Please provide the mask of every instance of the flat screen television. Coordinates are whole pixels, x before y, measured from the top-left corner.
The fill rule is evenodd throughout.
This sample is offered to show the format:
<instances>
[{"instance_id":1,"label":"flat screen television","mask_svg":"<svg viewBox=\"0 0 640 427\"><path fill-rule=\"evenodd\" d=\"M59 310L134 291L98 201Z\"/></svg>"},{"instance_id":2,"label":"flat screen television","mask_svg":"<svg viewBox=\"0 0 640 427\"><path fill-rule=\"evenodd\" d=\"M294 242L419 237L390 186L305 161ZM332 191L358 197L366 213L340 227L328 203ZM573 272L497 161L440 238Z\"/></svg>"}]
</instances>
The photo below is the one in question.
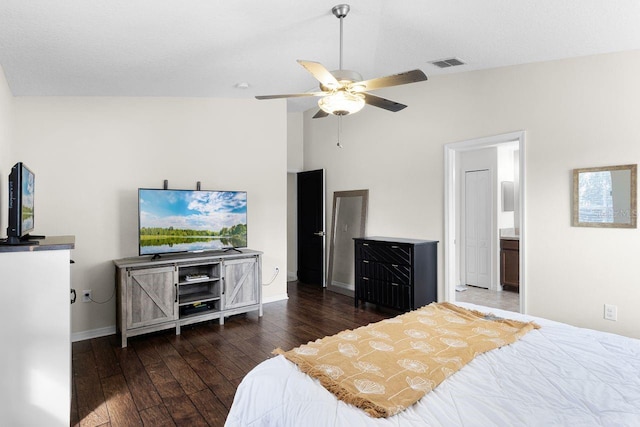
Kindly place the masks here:
<instances>
[{"instance_id":1,"label":"flat screen television","mask_svg":"<svg viewBox=\"0 0 640 427\"><path fill-rule=\"evenodd\" d=\"M234 249L247 247L247 193L243 191L166 190L162 189L142 189L138 189L139 234L139 254L142 255Z\"/></svg>"},{"instance_id":2,"label":"flat screen television","mask_svg":"<svg viewBox=\"0 0 640 427\"><path fill-rule=\"evenodd\" d=\"M24 244L28 243L29 233L34 230L34 194L35 174L24 164L20 162L12 167L8 180L8 210L9 212L6 243L11 244ZM39 236L31 236L35 238Z\"/></svg>"}]
</instances>

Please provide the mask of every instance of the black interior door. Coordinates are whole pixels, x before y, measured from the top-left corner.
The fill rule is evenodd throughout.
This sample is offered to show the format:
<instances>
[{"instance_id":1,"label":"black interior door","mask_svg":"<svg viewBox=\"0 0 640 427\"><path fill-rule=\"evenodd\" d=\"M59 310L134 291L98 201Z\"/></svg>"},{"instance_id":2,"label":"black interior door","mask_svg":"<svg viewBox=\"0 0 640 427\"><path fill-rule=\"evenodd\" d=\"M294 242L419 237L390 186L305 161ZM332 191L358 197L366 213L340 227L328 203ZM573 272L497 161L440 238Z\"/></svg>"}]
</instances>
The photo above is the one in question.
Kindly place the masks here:
<instances>
[{"instance_id":1,"label":"black interior door","mask_svg":"<svg viewBox=\"0 0 640 427\"><path fill-rule=\"evenodd\" d=\"M299 281L310 284L326 285L325 278L325 188L324 169L297 173L297 198L298 238L298 269L297 273Z\"/></svg>"}]
</instances>

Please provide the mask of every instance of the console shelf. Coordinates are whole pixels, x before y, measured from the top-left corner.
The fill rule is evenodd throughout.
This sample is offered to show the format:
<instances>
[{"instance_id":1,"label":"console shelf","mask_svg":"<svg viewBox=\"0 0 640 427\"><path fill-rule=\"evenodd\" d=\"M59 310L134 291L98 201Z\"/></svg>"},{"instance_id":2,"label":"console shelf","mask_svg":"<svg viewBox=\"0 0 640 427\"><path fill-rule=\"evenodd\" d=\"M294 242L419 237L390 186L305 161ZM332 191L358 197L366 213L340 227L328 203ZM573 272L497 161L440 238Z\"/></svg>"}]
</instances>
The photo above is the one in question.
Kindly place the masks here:
<instances>
[{"instance_id":1,"label":"console shelf","mask_svg":"<svg viewBox=\"0 0 640 427\"><path fill-rule=\"evenodd\" d=\"M117 310L117 324L122 340L122 347L126 347L128 337L174 327L180 335L180 326L208 320L219 319L220 324L224 324L224 318L234 314L257 310L262 317L261 290L261 252L246 249L241 253L225 254L216 253L204 254L173 255L153 260L146 256L115 260L118 293Z\"/></svg>"},{"instance_id":2,"label":"console shelf","mask_svg":"<svg viewBox=\"0 0 640 427\"><path fill-rule=\"evenodd\" d=\"M180 296L179 301L179 306L189 305L195 303L199 302L218 301L220 300L220 296L210 292L206 291L201 291L203 292L199 292L183 296Z\"/></svg>"}]
</instances>

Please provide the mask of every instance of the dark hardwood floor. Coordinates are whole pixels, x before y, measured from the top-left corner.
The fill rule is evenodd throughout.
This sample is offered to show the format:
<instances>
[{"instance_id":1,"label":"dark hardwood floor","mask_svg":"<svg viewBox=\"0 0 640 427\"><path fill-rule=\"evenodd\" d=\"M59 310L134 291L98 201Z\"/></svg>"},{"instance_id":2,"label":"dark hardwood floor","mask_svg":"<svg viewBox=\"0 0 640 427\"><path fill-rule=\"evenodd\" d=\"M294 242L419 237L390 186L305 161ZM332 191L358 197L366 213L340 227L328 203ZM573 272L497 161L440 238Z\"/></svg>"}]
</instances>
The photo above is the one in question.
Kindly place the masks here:
<instances>
[{"instance_id":1,"label":"dark hardwood floor","mask_svg":"<svg viewBox=\"0 0 640 427\"><path fill-rule=\"evenodd\" d=\"M127 348L121 348L117 336L103 337L74 343L72 349L73 386L71 416L71 426L223 426L237 387L246 373L262 361L272 356L271 351L278 347L287 350L309 341L396 315L367 304L354 309L353 299L325 290L317 286L291 282L288 286L289 300L266 304L262 319L255 312L227 318L223 326L214 321L183 327L179 337L172 330L130 338Z\"/></svg>"}]
</instances>

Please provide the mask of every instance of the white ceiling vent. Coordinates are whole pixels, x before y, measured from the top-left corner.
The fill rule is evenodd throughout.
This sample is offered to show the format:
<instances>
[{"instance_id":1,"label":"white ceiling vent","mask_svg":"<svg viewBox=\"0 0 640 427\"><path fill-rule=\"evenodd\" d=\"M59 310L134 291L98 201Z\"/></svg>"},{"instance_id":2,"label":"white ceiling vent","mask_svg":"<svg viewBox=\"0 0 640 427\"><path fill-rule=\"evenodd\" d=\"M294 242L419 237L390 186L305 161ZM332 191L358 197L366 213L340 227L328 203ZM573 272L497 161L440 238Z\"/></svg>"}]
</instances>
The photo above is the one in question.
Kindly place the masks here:
<instances>
[{"instance_id":1,"label":"white ceiling vent","mask_svg":"<svg viewBox=\"0 0 640 427\"><path fill-rule=\"evenodd\" d=\"M465 62L457 58L447 58L449 59L445 59L429 62L433 65L440 68L446 68L463 65L465 64Z\"/></svg>"}]
</instances>

